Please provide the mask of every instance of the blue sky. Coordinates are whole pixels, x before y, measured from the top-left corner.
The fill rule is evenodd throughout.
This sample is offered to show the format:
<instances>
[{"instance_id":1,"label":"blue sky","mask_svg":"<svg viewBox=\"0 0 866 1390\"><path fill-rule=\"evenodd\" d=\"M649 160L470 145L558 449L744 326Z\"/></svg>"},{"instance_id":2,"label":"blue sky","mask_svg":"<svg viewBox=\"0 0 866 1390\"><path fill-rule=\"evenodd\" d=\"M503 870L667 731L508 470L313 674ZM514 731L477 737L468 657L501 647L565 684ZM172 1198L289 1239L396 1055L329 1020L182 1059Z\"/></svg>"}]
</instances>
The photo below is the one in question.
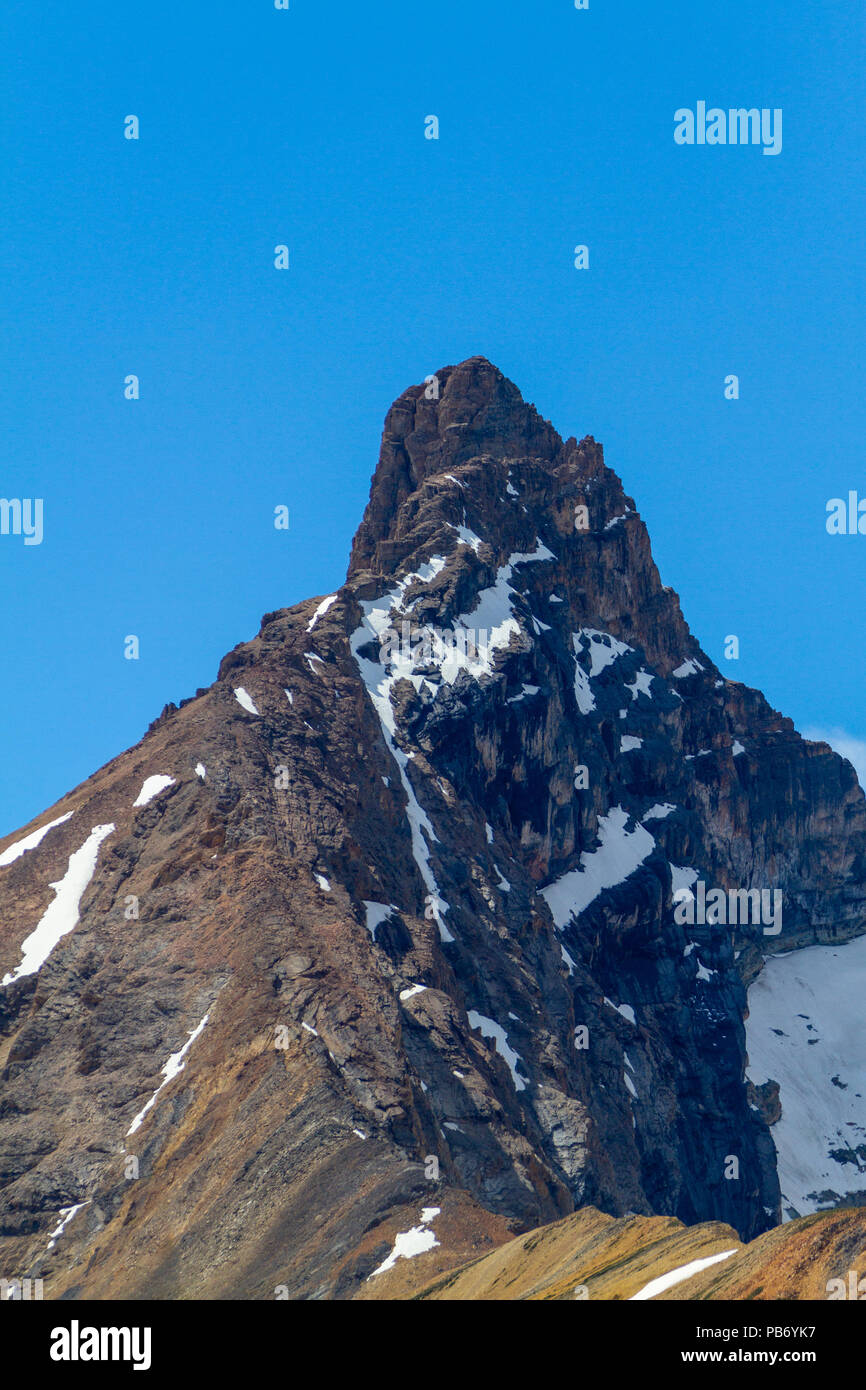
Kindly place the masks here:
<instances>
[{"instance_id":1,"label":"blue sky","mask_svg":"<svg viewBox=\"0 0 866 1390\"><path fill-rule=\"evenodd\" d=\"M213 681L222 653L255 633L262 613L337 587L366 500L384 414L393 397L437 368L477 353L491 358L565 435L594 433L648 522L663 580L678 589L692 630L729 675L760 687L797 725L863 739L865 536L827 536L826 500L866 486L862 381L864 78L862 21L854 7L731 0L725 6L556 0L531 3L292 0L287 12L267 0L42 6L6 0L0 20L3 285L0 396L4 449L0 496L44 498L43 544L0 535L4 677L0 685L0 834L17 828L139 737L164 704ZM783 108L783 153L771 158L754 147L678 147L672 138L676 108L707 104ZM573 247L590 245L590 271L574 270ZM740 636L740 661L723 661L726 634ZM290 507L290 531L273 529L273 506ZM139 635L141 660L124 660L123 638ZM124 377L140 376L141 400L124 400ZM140 140L122 138L126 115L140 117ZM740 400L723 399L727 374L740 376ZM272 267L278 243L290 246L290 270ZM440 140L424 140L426 115L439 116Z\"/></svg>"}]
</instances>

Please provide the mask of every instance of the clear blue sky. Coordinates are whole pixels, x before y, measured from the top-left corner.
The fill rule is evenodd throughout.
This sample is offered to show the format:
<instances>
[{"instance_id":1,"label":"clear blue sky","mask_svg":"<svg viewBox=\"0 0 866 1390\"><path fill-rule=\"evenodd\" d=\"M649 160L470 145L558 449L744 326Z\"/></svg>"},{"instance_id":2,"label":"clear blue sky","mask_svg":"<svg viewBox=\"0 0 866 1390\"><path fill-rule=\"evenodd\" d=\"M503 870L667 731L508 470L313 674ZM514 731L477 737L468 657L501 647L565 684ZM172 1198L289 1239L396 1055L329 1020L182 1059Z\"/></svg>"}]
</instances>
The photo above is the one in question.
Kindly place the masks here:
<instances>
[{"instance_id":1,"label":"clear blue sky","mask_svg":"<svg viewBox=\"0 0 866 1390\"><path fill-rule=\"evenodd\" d=\"M648 522L663 579L678 590L693 631L728 674L758 686L798 724L864 737L866 538L826 535L826 500L866 486L863 360L864 46L859 7L773 0L713 4L553 0L440 2L292 0L286 13L267 0L43 4L5 0L0 20L2 215L2 496L44 498L44 543L0 536L4 677L0 685L0 834L24 823L141 735L163 705L213 681L221 654L256 632L261 613L337 587L367 495L384 413L394 396L438 367L480 353L493 360L564 434L595 434ZM674 110L697 104L783 108L783 151L674 145ZM723 663L725 634L740 636L741 661ZM140 636L141 660L123 660L123 637ZM590 271L573 269L575 244L590 245ZM273 507L290 507L290 531L273 530ZM140 375L141 400L124 400L126 374ZM726 374L740 375L741 400L724 400ZM272 268L276 244L290 246L291 269ZM439 116L440 140L424 140L424 116ZM127 114L140 117L140 140L122 138Z\"/></svg>"}]
</instances>

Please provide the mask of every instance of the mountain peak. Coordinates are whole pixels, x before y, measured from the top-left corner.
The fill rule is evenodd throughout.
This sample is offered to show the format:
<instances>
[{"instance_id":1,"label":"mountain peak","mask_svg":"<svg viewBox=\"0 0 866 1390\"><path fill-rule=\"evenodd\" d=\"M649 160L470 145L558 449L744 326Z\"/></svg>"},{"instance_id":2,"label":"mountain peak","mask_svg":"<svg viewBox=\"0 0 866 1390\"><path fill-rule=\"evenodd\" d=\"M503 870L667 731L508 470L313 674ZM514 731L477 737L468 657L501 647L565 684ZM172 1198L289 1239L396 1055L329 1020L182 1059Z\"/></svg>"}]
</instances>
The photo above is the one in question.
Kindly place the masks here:
<instances>
[{"instance_id":1,"label":"mountain peak","mask_svg":"<svg viewBox=\"0 0 866 1390\"><path fill-rule=\"evenodd\" d=\"M552 472L569 447L555 430L522 395L518 387L484 356L474 356L454 366L444 366L401 394L388 411L384 426L378 464L372 480L369 502L353 545L348 577L367 569L381 569L380 545L394 537L402 504L429 478L457 470L472 459L492 458L500 461L530 459Z\"/></svg>"},{"instance_id":2,"label":"mountain peak","mask_svg":"<svg viewBox=\"0 0 866 1390\"><path fill-rule=\"evenodd\" d=\"M145 737L0 848L0 1053L0 1268L45 1279L47 1297L189 1298L348 1297L379 1288L410 1230L428 1255L462 1264L481 1247L588 1205L631 1224L635 1214L725 1224L749 1242L788 1215L863 1199L866 1180L838 1136L864 1133L857 980L866 959L866 804L852 768L825 745L807 742L755 691L724 677L688 630L673 590L661 586L644 523L593 439L564 441L491 363L475 357L406 391L389 412L371 496L344 589L268 615L259 634L224 657L216 683L158 720Z\"/></svg>"}]
</instances>

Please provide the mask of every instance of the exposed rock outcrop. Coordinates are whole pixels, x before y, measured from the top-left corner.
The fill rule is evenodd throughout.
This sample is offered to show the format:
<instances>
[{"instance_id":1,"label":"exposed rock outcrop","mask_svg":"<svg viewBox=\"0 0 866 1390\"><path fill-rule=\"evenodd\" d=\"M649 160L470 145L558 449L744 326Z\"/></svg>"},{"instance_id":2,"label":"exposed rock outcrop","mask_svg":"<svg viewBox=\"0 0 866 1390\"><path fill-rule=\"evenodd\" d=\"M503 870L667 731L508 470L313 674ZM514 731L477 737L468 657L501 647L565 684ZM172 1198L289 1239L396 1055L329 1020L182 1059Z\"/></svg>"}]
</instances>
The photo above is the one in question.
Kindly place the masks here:
<instances>
[{"instance_id":1,"label":"exposed rock outcrop","mask_svg":"<svg viewBox=\"0 0 866 1390\"><path fill-rule=\"evenodd\" d=\"M745 989L767 953L861 935L866 923L866 803L851 766L824 745L807 742L756 692L725 678L690 634L674 592L660 584L644 523L593 439L563 441L491 364L476 357L403 394L388 413L380 459L344 586L334 595L266 615L258 636L225 656L215 685L157 720L146 736L39 819L59 823L13 859L27 828L0 851L0 1273L43 1274L51 1297L333 1297L352 1297L384 1256L370 1233L404 1206L440 1206L443 1193L496 1241L592 1204L608 1213L670 1214L685 1222L725 1222L749 1241L780 1218L769 1090L757 1108L745 1082ZM698 884L782 895L780 920L683 925L673 898Z\"/></svg>"}]
</instances>

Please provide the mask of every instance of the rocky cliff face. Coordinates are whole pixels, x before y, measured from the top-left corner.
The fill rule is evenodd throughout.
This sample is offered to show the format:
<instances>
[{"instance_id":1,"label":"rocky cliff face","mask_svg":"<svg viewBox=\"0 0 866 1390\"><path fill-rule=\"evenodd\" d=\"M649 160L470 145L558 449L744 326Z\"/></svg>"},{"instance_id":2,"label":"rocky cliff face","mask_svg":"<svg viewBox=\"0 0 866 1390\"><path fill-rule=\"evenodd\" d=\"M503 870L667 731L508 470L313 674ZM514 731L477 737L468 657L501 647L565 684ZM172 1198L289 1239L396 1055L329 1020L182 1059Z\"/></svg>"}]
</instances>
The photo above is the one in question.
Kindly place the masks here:
<instances>
[{"instance_id":1,"label":"rocky cliff face","mask_svg":"<svg viewBox=\"0 0 866 1390\"><path fill-rule=\"evenodd\" d=\"M352 1297L391 1247L376 1229L407 1203L446 1208L494 1241L583 1207L728 1223L747 1241L780 1219L772 1089L745 1082L745 990L769 953L856 937L866 924L866 804L852 768L825 745L805 742L759 693L724 678L690 634L673 591L660 584L643 521L593 439L563 441L491 364L476 357L407 392L393 405L345 585L334 595L265 615L259 635L226 656L214 686L160 717L142 740L0 849L0 1275L42 1274L53 1297ZM765 915L732 925L731 891L764 891ZM702 913L714 888L726 908Z\"/></svg>"}]
</instances>

